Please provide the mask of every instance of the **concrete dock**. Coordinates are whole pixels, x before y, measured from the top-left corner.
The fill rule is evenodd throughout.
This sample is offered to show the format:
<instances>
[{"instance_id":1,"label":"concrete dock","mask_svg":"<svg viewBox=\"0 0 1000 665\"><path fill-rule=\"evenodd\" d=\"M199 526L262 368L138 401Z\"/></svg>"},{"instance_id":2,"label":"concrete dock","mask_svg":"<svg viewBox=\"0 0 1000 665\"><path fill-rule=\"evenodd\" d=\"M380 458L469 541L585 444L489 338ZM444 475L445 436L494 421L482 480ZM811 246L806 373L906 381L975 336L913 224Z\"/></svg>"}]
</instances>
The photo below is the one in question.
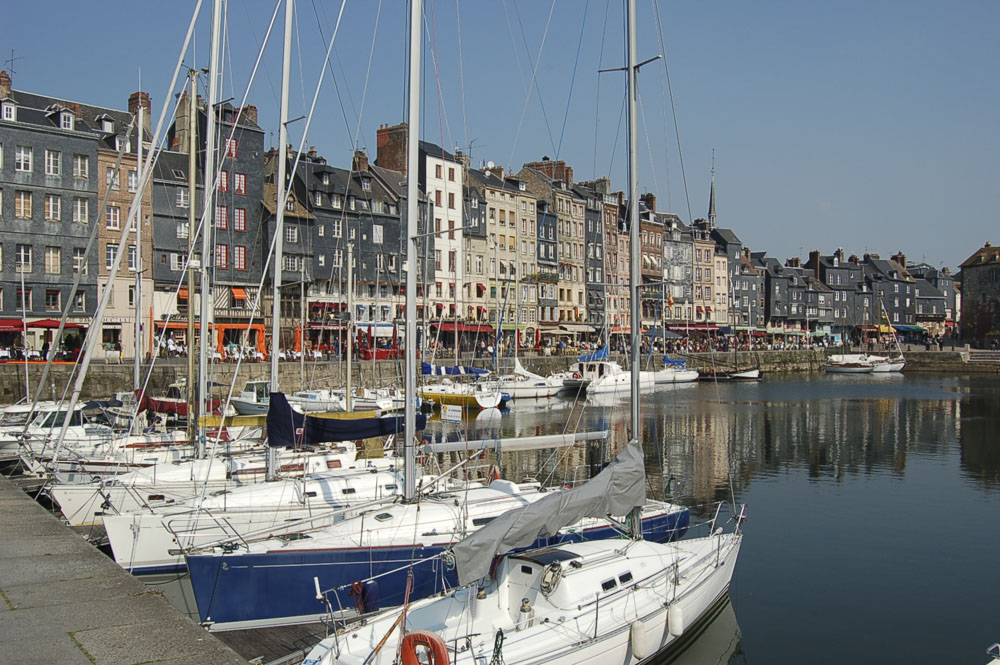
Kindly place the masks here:
<instances>
[{"instance_id":1,"label":"concrete dock","mask_svg":"<svg viewBox=\"0 0 1000 665\"><path fill-rule=\"evenodd\" d=\"M171 606L159 593L148 589L72 531L4 477L0 475L0 664L23 665L123 665L155 662L164 665L247 665L247 660Z\"/></svg>"}]
</instances>

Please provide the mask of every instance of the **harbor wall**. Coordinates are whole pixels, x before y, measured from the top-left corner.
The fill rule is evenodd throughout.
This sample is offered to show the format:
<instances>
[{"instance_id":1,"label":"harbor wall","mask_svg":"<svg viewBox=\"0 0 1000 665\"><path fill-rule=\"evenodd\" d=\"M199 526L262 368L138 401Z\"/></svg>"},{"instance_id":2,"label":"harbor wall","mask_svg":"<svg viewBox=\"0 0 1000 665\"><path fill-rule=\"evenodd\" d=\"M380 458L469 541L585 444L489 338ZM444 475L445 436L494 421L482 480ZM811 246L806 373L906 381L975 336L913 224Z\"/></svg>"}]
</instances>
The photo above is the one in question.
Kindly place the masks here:
<instances>
[{"instance_id":1,"label":"harbor wall","mask_svg":"<svg viewBox=\"0 0 1000 665\"><path fill-rule=\"evenodd\" d=\"M335 361L306 361L302 367L296 360L279 363L279 382L283 390L290 392L306 387L340 387L345 382L346 363ZM979 373L1000 374L1000 361L970 362L968 351L912 351L907 353L906 372L934 372L964 374ZM740 366L753 366L758 362L765 373L819 372L826 356L825 350L791 350L784 351L740 352L736 357ZM82 399L107 398L116 392L131 389L133 369L131 364L95 364L91 366L83 386ZM371 386L402 385L403 368L401 360L375 362L361 361L352 364L353 384ZM148 378L148 394L162 394L170 384L181 380L186 374L186 362L182 359L157 360ZM0 368L0 403L14 403L25 394L25 366L17 363L1 363ZM522 364L529 370L542 375L567 369L576 359L576 355L544 356L530 354L521 358ZM686 355L689 367L697 370L724 369L732 365L733 353L695 353ZM41 396L45 399L59 399L71 376L72 365L54 365ZM269 378L270 364L265 362L240 364L235 390L240 390L246 380ZM232 382L238 366L228 363L220 363L213 366L211 381L226 387ZM31 390L35 390L42 371L42 364L28 364L28 379ZM460 360L464 364L488 368L489 358L476 358L468 354ZM649 361L649 367L661 367L662 355L654 354ZM627 366L627 358L613 353L611 357ZM216 386L212 395L220 395L224 388ZM144 366L142 376L148 373Z\"/></svg>"}]
</instances>

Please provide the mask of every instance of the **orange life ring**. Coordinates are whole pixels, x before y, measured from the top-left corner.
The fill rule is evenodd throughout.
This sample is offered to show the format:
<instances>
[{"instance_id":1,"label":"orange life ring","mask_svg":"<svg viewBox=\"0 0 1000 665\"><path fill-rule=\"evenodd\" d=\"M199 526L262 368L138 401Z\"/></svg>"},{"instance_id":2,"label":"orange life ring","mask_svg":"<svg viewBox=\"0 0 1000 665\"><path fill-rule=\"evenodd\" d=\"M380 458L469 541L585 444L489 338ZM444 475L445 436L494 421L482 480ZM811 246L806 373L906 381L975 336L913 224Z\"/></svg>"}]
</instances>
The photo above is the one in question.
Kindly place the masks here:
<instances>
[{"instance_id":1,"label":"orange life ring","mask_svg":"<svg viewBox=\"0 0 1000 665\"><path fill-rule=\"evenodd\" d=\"M402 639L401 648L402 665L425 665L418 658L416 650L419 645L427 649L428 660L426 665L449 665L449 656L447 647L443 639L436 633L429 631L417 630L406 634Z\"/></svg>"},{"instance_id":2,"label":"orange life ring","mask_svg":"<svg viewBox=\"0 0 1000 665\"><path fill-rule=\"evenodd\" d=\"M578 372L574 372L572 376L573 376L574 379L580 379L581 377L580 373Z\"/></svg>"}]
</instances>

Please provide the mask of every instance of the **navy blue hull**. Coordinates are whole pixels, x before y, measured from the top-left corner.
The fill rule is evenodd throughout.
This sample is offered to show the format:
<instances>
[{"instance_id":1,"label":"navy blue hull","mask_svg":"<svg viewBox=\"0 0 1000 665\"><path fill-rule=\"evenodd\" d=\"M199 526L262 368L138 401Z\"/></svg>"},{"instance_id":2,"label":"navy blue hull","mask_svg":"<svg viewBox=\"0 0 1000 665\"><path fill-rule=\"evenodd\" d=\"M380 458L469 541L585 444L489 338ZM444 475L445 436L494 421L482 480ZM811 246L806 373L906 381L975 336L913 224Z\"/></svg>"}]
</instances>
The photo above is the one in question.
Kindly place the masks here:
<instances>
[{"instance_id":1,"label":"navy blue hull","mask_svg":"<svg viewBox=\"0 0 1000 665\"><path fill-rule=\"evenodd\" d=\"M325 605L315 598L314 576L324 590L344 586L388 572L378 579L380 602L383 607L403 605L409 563L430 559L412 567L413 583L410 600L420 599L458 585L455 570L449 570L439 556L446 548L445 544L422 547L353 548L259 554L195 555L187 557L188 569L201 620L218 624L252 621L279 621L284 618L313 616L325 613ZM643 520L643 535L648 540L662 542L682 536L688 527L690 516L687 509L670 514L650 517ZM539 547L583 539L592 540L616 537L618 533L610 527L600 527L582 533L539 539L534 546ZM354 597L345 589L330 592L328 596L334 610L355 608Z\"/></svg>"}]
</instances>

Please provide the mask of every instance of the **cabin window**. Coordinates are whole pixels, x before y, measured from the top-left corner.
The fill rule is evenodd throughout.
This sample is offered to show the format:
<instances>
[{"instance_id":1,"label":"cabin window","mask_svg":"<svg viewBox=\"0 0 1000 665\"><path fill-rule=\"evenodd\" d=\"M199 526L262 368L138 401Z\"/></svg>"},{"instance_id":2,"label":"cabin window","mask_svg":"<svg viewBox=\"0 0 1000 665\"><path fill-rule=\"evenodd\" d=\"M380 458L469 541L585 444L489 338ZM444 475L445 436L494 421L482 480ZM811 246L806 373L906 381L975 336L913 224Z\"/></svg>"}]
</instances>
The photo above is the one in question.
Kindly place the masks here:
<instances>
[{"instance_id":1,"label":"cabin window","mask_svg":"<svg viewBox=\"0 0 1000 665\"><path fill-rule=\"evenodd\" d=\"M337 468L341 468L342 465L340 460L331 460L327 461L327 468L330 469Z\"/></svg>"},{"instance_id":2,"label":"cabin window","mask_svg":"<svg viewBox=\"0 0 1000 665\"><path fill-rule=\"evenodd\" d=\"M520 568L520 572L527 575L531 575L533 574L533 570L531 566L525 565L521 565Z\"/></svg>"},{"instance_id":3,"label":"cabin window","mask_svg":"<svg viewBox=\"0 0 1000 665\"><path fill-rule=\"evenodd\" d=\"M344 488L342 491L343 494L347 495L356 493L356 489L355 488L347 487L349 488Z\"/></svg>"},{"instance_id":4,"label":"cabin window","mask_svg":"<svg viewBox=\"0 0 1000 665\"><path fill-rule=\"evenodd\" d=\"M147 496L147 501L164 501L165 499L165 495L159 494L152 494Z\"/></svg>"},{"instance_id":5,"label":"cabin window","mask_svg":"<svg viewBox=\"0 0 1000 665\"><path fill-rule=\"evenodd\" d=\"M601 583L602 591L609 591L617 586L616 580L612 578Z\"/></svg>"},{"instance_id":6,"label":"cabin window","mask_svg":"<svg viewBox=\"0 0 1000 665\"><path fill-rule=\"evenodd\" d=\"M375 520L382 522L387 521L392 519L392 513L380 513L375 516Z\"/></svg>"},{"instance_id":7,"label":"cabin window","mask_svg":"<svg viewBox=\"0 0 1000 665\"><path fill-rule=\"evenodd\" d=\"M619 581L623 586L629 582L634 578L631 572L626 572L619 576Z\"/></svg>"},{"instance_id":8,"label":"cabin window","mask_svg":"<svg viewBox=\"0 0 1000 665\"><path fill-rule=\"evenodd\" d=\"M388 484L384 486L386 491L393 491L397 490L397 485L395 484Z\"/></svg>"},{"instance_id":9,"label":"cabin window","mask_svg":"<svg viewBox=\"0 0 1000 665\"><path fill-rule=\"evenodd\" d=\"M494 518L493 516L489 517L473 518L472 522L474 526L483 526L491 522Z\"/></svg>"},{"instance_id":10,"label":"cabin window","mask_svg":"<svg viewBox=\"0 0 1000 665\"><path fill-rule=\"evenodd\" d=\"M317 496L317 492L315 491L309 491L305 492L305 497L315 497Z\"/></svg>"}]
</instances>

